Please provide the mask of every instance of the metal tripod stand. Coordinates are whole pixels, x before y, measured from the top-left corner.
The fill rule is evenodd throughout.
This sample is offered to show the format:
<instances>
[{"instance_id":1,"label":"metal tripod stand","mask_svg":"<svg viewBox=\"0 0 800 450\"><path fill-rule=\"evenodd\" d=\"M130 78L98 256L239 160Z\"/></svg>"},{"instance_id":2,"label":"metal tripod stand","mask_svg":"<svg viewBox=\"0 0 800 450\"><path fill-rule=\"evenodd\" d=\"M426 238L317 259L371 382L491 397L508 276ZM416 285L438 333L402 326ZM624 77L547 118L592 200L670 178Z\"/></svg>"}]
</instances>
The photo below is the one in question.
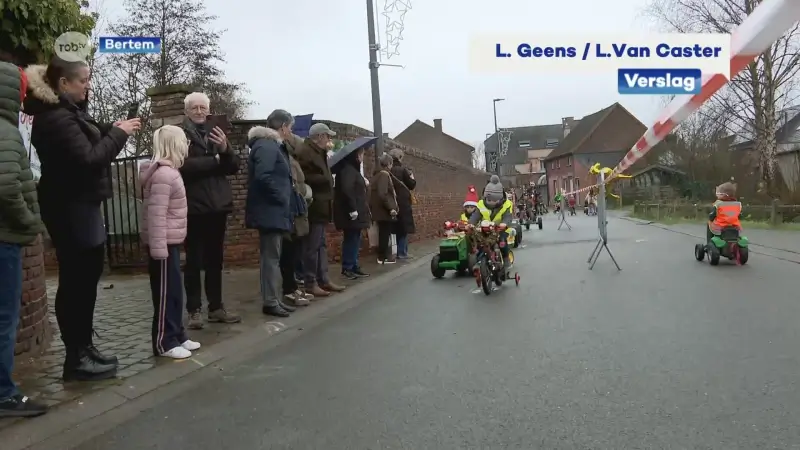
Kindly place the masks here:
<instances>
[{"instance_id":1,"label":"metal tripod stand","mask_svg":"<svg viewBox=\"0 0 800 450\"><path fill-rule=\"evenodd\" d=\"M605 180L605 175L602 171L599 175L599 190L597 204L597 211L599 238L597 244L587 261L590 265L589 270L592 270L603 250L607 252L618 270L621 271L620 267L608 246L607 229L606 199Z\"/></svg>"}]
</instances>

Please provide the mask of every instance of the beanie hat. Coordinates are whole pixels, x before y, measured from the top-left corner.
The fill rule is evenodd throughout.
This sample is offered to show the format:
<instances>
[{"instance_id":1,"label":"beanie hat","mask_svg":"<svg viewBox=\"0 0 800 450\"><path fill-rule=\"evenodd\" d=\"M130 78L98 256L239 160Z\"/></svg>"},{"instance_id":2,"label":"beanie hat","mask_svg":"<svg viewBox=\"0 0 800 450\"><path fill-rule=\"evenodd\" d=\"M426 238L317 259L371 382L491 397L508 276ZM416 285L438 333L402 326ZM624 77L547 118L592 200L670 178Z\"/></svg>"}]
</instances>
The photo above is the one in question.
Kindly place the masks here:
<instances>
[{"instance_id":1,"label":"beanie hat","mask_svg":"<svg viewBox=\"0 0 800 450\"><path fill-rule=\"evenodd\" d=\"M500 180L499 176L493 175L485 188L484 193L484 199L488 201L494 201L498 202L503 200L504 196L504 190Z\"/></svg>"},{"instance_id":2,"label":"beanie hat","mask_svg":"<svg viewBox=\"0 0 800 450\"><path fill-rule=\"evenodd\" d=\"M474 186L470 185L468 188L468 192L465 199L463 206L477 206L479 200L478 195Z\"/></svg>"},{"instance_id":3,"label":"beanie hat","mask_svg":"<svg viewBox=\"0 0 800 450\"><path fill-rule=\"evenodd\" d=\"M736 197L737 186L732 177L731 182L727 182L720 185L716 188L717 193L723 194L732 197Z\"/></svg>"}]
</instances>

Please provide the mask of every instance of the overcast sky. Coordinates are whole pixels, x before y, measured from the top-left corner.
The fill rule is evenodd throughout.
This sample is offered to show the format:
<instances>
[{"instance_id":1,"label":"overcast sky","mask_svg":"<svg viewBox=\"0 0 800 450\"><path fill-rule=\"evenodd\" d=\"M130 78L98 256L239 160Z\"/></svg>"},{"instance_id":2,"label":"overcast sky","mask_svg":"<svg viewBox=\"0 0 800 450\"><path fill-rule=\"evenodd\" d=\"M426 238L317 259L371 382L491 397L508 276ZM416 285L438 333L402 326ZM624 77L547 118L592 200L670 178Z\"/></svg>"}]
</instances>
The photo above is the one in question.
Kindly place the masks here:
<instances>
[{"instance_id":1,"label":"overcast sky","mask_svg":"<svg viewBox=\"0 0 800 450\"><path fill-rule=\"evenodd\" d=\"M412 8L405 17L404 39L399 48L400 55L383 62L404 65L404 69L384 66L380 71L384 131L393 137L416 119L432 124L434 118L442 118L445 132L470 143L483 140L486 133L493 131L492 98L507 98L497 106L499 126L505 127L560 123L561 117L572 116L579 118L618 101L647 125L656 117L663 104L661 98L646 96L619 96L616 91L616 73L566 76L552 73L491 76L470 73L467 53L470 34L482 32L569 32L582 33L657 30L642 14L649 0L571 0L549 1L515 0L411 0ZM365 2L356 0L295 0L291 1L235 0L206 0L207 11L219 17L218 28L227 29L220 44L226 53L228 77L246 83L256 104L250 111L250 118L264 118L275 108L286 109L294 114L315 113L316 118L350 123L372 130L372 119ZM122 10L121 0L104 0L104 9L110 12ZM381 13L387 0L376 0L380 30L384 28Z\"/></svg>"}]
</instances>

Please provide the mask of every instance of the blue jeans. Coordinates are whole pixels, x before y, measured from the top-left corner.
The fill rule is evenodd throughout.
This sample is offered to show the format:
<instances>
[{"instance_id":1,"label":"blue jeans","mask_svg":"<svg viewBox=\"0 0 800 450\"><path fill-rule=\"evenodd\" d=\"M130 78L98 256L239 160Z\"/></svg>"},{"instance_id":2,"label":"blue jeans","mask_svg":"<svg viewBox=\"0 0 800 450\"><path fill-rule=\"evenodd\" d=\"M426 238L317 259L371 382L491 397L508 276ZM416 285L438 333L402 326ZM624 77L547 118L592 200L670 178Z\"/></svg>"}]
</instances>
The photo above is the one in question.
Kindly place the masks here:
<instances>
[{"instance_id":1,"label":"blue jeans","mask_svg":"<svg viewBox=\"0 0 800 450\"><path fill-rule=\"evenodd\" d=\"M22 292L22 249L20 245L4 243L0 243L0 401L17 394L17 388L11 378L14 360L14 351L16 340Z\"/></svg>"},{"instance_id":2,"label":"blue jeans","mask_svg":"<svg viewBox=\"0 0 800 450\"><path fill-rule=\"evenodd\" d=\"M408 257L408 234L401 234L403 235L398 234L396 237L397 252L397 256L401 258Z\"/></svg>"},{"instance_id":3,"label":"blue jeans","mask_svg":"<svg viewBox=\"0 0 800 450\"><path fill-rule=\"evenodd\" d=\"M351 271L359 269L358 260L362 235L361 230L347 229L343 231L342 252L341 259L343 271Z\"/></svg>"}]
</instances>

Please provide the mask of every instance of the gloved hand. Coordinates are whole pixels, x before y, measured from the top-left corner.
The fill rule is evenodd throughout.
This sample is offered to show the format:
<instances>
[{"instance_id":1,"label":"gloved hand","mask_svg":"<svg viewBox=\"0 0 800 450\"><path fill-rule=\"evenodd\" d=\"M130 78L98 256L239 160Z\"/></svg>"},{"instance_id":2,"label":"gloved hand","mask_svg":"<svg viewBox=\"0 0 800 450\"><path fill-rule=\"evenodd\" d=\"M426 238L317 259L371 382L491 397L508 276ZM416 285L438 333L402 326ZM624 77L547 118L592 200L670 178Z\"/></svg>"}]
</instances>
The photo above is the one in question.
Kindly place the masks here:
<instances>
[{"instance_id":1,"label":"gloved hand","mask_svg":"<svg viewBox=\"0 0 800 450\"><path fill-rule=\"evenodd\" d=\"M390 214L392 217L396 217L398 213L397 212L396 210L392 210L391 209Z\"/></svg>"},{"instance_id":2,"label":"gloved hand","mask_svg":"<svg viewBox=\"0 0 800 450\"><path fill-rule=\"evenodd\" d=\"M356 220L358 217L358 212L356 211L354 211L349 213L349 216L351 220Z\"/></svg>"}]
</instances>

